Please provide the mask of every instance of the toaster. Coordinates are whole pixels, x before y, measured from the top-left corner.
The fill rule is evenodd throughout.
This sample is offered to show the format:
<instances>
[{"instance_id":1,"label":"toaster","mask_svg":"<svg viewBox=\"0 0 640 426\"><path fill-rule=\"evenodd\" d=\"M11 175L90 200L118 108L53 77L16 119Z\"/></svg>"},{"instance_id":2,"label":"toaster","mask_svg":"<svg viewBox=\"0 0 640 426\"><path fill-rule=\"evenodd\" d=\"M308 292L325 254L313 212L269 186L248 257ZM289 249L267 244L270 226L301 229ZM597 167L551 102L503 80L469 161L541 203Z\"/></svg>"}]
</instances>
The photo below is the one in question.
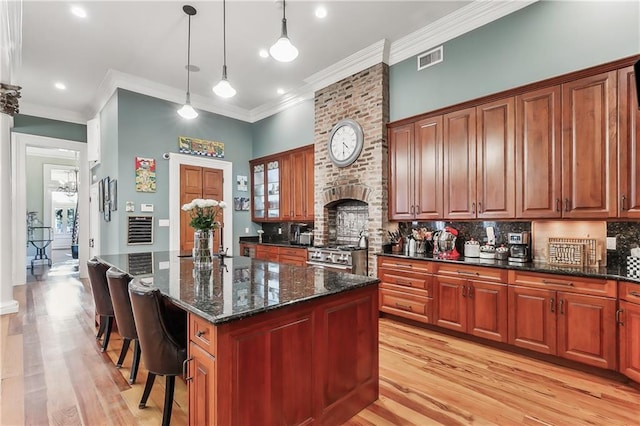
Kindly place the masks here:
<instances>
[{"instance_id":1,"label":"toaster","mask_svg":"<svg viewBox=\"0 0 640 426\"><path fill-rule=\"evenodd\" d=\"M314 237L313 236L313 232L307 231L308 232L304 232L300 233L299 239L299 243L300 245L311 246L313 245L313 241Z\"/></svg>"}]
</instances>

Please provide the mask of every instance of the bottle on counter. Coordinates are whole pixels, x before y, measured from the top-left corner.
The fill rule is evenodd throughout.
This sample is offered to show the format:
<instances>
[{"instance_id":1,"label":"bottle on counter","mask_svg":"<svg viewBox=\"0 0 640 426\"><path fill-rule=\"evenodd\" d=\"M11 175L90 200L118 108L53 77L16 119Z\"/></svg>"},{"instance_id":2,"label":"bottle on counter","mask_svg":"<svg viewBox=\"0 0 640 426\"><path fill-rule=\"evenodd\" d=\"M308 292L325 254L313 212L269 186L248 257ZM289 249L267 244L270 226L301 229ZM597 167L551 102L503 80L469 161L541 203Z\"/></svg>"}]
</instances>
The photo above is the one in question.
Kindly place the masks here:
<instances>
[{"instance_id":1,"label":"bottle on counter","mask_svg":"<svg viewBox=\"0 0 640 426\"><path fill-rule=\"evenodd\" d=\"M415 239L411 238L409 238L408 249L408 255L411 256L415 256L416 250L416 243Z\"/></svg>"}]
</instances>

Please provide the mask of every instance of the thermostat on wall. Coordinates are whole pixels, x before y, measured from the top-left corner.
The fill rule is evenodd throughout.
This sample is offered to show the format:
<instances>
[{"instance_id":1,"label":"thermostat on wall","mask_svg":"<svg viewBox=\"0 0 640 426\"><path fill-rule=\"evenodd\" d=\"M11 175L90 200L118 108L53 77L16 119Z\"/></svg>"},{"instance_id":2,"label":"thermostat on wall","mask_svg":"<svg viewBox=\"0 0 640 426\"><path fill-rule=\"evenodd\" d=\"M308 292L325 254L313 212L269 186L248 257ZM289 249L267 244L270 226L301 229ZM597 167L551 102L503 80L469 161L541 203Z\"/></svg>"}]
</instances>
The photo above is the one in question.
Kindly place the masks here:
<instances>
[{"instance_id":1,"label":"thermostat on wall","mask_svg":"<svg viewBox=\"0 0 640 426\"><path fill-rule=\"evenodd\" d=\"M153 212L154 210L154 205L152 204L141 204L140 209L141 212Z\"/></svg>"}]
</instances>

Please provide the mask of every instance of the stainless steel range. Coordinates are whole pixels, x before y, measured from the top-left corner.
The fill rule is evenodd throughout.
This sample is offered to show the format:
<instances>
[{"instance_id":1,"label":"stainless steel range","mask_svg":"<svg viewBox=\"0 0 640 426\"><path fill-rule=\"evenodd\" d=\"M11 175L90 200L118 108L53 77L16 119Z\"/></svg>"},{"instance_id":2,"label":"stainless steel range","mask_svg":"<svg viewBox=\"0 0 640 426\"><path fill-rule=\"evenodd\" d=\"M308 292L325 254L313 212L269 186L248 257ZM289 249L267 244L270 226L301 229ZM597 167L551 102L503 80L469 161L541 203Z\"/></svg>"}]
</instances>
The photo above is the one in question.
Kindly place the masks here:
<instances>
[{"instance_id":1,"label":"stainless steel range","mask_svg":"<svg viewBox=\"0 0 640 426\"><path fill-rule=\"evenodd\" d=\"M308 247L307 265L317 267L360 275L367 275L367 259L368 253L367 249L361 248L355 246L344 245L340 246Z\"/></svg>"}]
</instances>

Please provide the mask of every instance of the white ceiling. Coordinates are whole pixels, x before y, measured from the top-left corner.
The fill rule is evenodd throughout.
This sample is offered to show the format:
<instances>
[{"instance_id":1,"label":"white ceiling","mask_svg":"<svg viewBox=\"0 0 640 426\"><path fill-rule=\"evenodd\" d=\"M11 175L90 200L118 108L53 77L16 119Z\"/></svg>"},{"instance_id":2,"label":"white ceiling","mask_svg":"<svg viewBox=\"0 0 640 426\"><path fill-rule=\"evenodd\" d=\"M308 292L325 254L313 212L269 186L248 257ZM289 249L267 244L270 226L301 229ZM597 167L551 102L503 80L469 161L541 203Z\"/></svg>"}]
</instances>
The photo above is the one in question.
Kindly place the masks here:
<instances>
[{"instance_id":1,"label":"white ceiling","mask_svg":"<svg viewBox=\"0 0 640 426\"><path fill-rule=\"evenodd\" d=\"M211 89L221 77L222 59L222 1L35 1L25 0L23 6L22 62L14 82L22 87L21 112L82 122L94 116L117 86L182 103L186 89L187 17L182 10L183 4L190 4L198 10L191 23L191 63L201 70L191 74L191 90L194 107L251 121L267 116L298 97L316 89L309 82L317 79L320 72L351 72L361 53L376 45L388 63L388 49L392 54L404 45L407 57L419 53L405 48L416 34L422 34L418 41L437 41L448 33L447 19L474 21L469 30L527 5L530 1L494 2L494 8L501 3L502 11L492 15L487 12L486 2L477 10L479 2L457 1L383 1L289 0L286 4L289 37L301 54L292 63L280 63L270 58L259 58L258 51L273 44L280 34L282 13L281 2L271 0L255 1L227 0L227 53L228 79L239 93L233 98L226 100L216 97ZM82 5L89 16L81 20L69 12L72 5ZM329 13L323 20L314 17L314 10L322 3ZM56 81L64 82L68 88L64 92L53 88ZM278 96L276 88L283 88L288 93ZM479 9L488 17L478 21ZM406 59L397 53L394 61ZM425 50L436 45L417 47Z\"/></svg>"}]
</instances>

